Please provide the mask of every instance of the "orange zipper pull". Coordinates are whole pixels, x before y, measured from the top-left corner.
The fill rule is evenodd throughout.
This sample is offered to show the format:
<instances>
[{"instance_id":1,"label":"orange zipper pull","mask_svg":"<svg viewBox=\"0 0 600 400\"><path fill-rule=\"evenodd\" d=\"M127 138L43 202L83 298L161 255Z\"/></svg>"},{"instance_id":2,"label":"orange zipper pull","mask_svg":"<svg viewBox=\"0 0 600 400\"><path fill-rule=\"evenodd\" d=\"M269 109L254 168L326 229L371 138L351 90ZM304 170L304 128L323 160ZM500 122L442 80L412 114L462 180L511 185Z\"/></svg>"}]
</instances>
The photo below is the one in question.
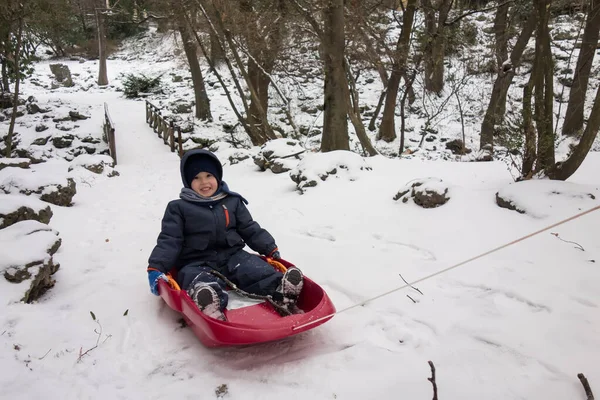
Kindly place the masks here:
<instances>
[{"instance_id":1,"label":"orange zipper pull","mask_svg":"<svg viewBox=\"0 0 600 400\"><path fill-rule=\"evenodd\" d=\"M225 205L221 205L223 206L226 220L226 227L228 227L230 222L229 213L227 207Z\"/></svg>"}]
</instances>

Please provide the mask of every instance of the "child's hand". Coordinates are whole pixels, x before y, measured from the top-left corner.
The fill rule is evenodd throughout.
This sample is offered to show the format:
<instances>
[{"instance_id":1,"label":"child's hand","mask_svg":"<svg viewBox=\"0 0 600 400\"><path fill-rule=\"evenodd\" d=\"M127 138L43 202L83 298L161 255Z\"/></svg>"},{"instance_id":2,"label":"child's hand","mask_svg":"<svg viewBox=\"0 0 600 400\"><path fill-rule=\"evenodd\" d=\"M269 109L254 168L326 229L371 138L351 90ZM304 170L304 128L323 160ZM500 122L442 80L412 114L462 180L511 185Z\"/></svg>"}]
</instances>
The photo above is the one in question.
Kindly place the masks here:
<instances>
[{"instance_id":1,"label":"child's hand","mask_svg":"<svg viewBox=\"0 0 600 400\"><path fill-rule=\"evenodd\" d=\"M149 278L150 289L152 293L153 294L157 296L159 295L158 290L158 282L160 278L168 283L168 279L165 274L157 270L153 269L148 269L148 280Z\"/></svg>"}]
</instances>

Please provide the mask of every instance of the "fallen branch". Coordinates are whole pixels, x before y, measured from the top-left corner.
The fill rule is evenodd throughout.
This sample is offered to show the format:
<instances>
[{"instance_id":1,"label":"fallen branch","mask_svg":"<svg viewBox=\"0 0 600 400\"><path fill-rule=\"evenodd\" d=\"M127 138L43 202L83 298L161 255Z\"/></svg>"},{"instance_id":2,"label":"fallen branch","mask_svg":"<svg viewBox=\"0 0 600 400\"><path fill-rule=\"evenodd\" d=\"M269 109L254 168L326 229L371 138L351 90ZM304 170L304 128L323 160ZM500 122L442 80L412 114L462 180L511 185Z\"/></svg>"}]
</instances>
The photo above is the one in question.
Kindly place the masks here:
<instances>
[{"instance_id":1,"label":"fallen branch","mask_svg":"<svg viewBox=\"0 0 600 400\"><path fill-rule=\"evenodd\" d=\"M100 346L100 340L102 333L102 327L99 320L96 319L94 314L92 313L92 318L93 318L99 326L100 330L94 329L94 332L98 335L97 338L96 344L92 347L84 352L83 351L81 346L80 349L79 355L77 361L78 363L82 361L83 356L87 355L88 354L95 349ZM102 343L104 343L113 335L108 335Z\"/></svg>"},{"instance_id":2,"label":"fallen branch","mask_svg":"<svg viewBox=\"0 0 600 400\"><path fill-rule=\"evenodd\" d=\"M399 275L404 282L413 289L418 292L422 295L424 295L419 289L413 286L403 278L402 274L399 274Z\"/></svg>"},{"instance_id":3,"label":"fallen branch","mask_svg":"<svg viewBox=\"0 0 600 400\"><path fill-rule=\"evenodd\" d=\"M37 359L42 360L51 352L49 351L53 350L50 348L45 355L40 358Z\"/></svg>"},{"instance_id":4,"label":"fallen branch","mask_svg":"<svg viewBox=\"0 0 600 400\"><path fill-rule=\"evenodd\" d=\"M581 382L584 388L587 398L587 400L594 400L594 396L588 381L586 377L582 374L584 373L579 373L577 376Z\"/></svg>"},{"instance_id":5,"label":"fallen branch","mask_svg":"<svg viewBox=\"0 0 600 400\"><path fill-rule=\"evenodd\" d=\"M416 303L418 302L414 300L410 295L406 295L409 299L413 301L413 303L417 304Z\"/></svg>"},{"instance_id":6,"label":"fallen branch","mask_svg":"<svg viewBox=\"0 0 600 400\"><path fill-rule=\"evenodd\" d=\"M564 242L572 244L576 246L576 248L582 251L585 251L583 247L579 244L575 242L562 239L559 235L558 233L550 233L559 239L560 240Z\"/></svg>"},{"instance_id":7,"label":"fallen branch","mask_svg":"<svg viewBox=\"0 0 600 400\"><path fill-rule=\"evenodd\" d=\"M437 392L437 388L435 372L435 367L432 361L427 361L430 366L431 371L432 375L431 378L426 378L432 383L433 389L433 399L431 400L438 400Z\"/></svg>"}]
</instances>

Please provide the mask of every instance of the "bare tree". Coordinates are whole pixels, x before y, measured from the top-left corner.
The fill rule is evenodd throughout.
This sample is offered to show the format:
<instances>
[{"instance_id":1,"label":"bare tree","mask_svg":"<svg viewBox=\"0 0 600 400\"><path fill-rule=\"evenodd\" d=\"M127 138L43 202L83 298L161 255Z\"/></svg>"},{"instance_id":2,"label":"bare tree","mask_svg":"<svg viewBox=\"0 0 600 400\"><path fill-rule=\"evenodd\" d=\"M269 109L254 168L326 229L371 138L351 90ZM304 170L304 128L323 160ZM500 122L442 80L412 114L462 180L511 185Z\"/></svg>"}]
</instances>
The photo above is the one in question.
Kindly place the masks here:
<instances>
[{"instance_id":1,"label":"bare tree","mask_svg":"<svg viewBox=\"0 0 600 400\"><path fill-rule=\"evenodd\" d=\"M495 127L504 116L504 112L506 100L506 96L517 70L521 63L523 53L537 25L537 14L536 9L532 8L528 17L521 30L514 47L511 52L509 62L503 62L498 66L498 72L495 80L487 109L481 126L480 141L480 147L482 148L486 145L493 145ZM497 50L497 59L502 57L502 49ZM498 32L498 36L504 37ZM501 11L499 7L498 11Z\"/></svg>"},{"instance_id":2,"label":"bare tree","mask_svg":"<svg viewBox=\"0 0 600 400\"><path fill-rule=\"evenodd\" d=\"M453 0L421 0L422 7L425 17L425 39L424 50L427 54L424 58L425 76L424 78L426 90L435 93L441 93L444 87L444 62L446 39L446 27L448 16L453 4Z\"/></svg>"},{"instance_id":3,"label":"bare tree","mask_svg":"<svg viewBox=\"0 0 600 400\"><path fill-rule=\"evenodd\" d=\"M14 53L14 66L16 73L16 78L13 99L13 108L10 121L9 130L6 139L5 157L11 158L12 154L12 142L18 106L18 99L21 79L20 68L20 57L23 33L23 21L24 17L23 8L23 4L19 2L18 11L16 11L18 26L16 36L17 43Z\"/></svg>"},{"instance_id":4,"label":"bare tree","mask_svg":"<svg viewBox=\"0 0 600 400\"><path fill-rule=\"evenodd\" d=\"M410 40L416 7L416 0L408 0L406 9L403 14L402 21L402 30L397 43L396 50L393 56L392 69L388 83L384 110L380 127L377 138L390 142L396 139L395 124L395 112L399 87L402 76L406 76L406 69L409 51Z\"/></svg>"},{"instance_id":5,"label":"bare tree","mask_svg":"<svg viewBox=\"0 0 600 400\"><path fill-rule=\"evenodd\" d=\"M195 99L195 117L204 120L212 120L212 116L210 108L210 101L207 94L204 80L198 59L197 46L190 33L189 28L185 22L185 17L180 14L177 19L178 30L181 36L183 46L190 69L194 91Z\"/></svg>"},{"instance_id":6,"label":"bare tree","mask_svg":"<svg viewBox=\"0 0 600 400\"><path fill-rule=\"evenodd\" d=\"M600 30L600 0L590 0L586 20L580 51L577 62L572 86L570 90L569 100L562 130L562 135L575 136L583 129L585 100L589 79L590 73L599 38Z\"/></svg>"}]
</instances>

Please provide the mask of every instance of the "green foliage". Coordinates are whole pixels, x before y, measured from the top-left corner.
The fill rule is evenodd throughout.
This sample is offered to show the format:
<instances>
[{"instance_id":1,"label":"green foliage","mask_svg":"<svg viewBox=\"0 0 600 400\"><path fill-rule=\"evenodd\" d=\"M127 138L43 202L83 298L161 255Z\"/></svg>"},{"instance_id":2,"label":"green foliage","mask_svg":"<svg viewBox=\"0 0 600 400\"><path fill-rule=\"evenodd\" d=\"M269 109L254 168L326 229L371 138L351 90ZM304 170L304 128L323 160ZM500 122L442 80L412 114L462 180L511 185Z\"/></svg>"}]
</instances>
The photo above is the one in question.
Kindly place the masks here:
<instances>
[{"instance_id":1,"label":"green foliage","mask_svg":"<svg viewBox=\"0 0 600 400\"><path fill-rule=\"evenodd\" d=\"M162 74L155 78L151 78L146 76L142 74L137 75L131 74L127 74L123 82L124 89L124 93L127 98L135 98L140 97L140 93L161 93L161 80Z\"/></svg>"}]
</instances>

